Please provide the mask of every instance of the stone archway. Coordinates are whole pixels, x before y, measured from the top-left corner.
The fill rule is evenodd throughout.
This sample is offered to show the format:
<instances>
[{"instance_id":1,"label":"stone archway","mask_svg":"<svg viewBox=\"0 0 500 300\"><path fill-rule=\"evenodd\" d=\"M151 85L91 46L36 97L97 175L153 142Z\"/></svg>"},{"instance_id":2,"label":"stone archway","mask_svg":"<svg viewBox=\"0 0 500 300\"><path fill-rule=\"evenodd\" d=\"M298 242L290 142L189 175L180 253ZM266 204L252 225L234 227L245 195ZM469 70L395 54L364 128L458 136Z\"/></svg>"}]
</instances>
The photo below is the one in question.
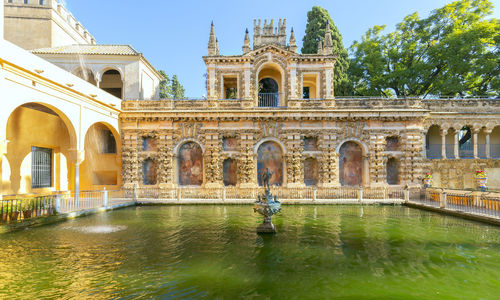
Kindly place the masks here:
<instances>
[{"instance_id":1,"label":"stone archway","mask_svg":"<svg viewBox=\"0 0 500 300\"><path fill-rule=\"evenodd\" d=\"M283 186L283 151L280 145L273 141L268 141L263 143L258 147L257 152L257 177L259 185L262 186L263 184L261 176L268 168L272 174L271 178L269 182L270 185Z\"/></svg>"},{"instance_id":2,"label":"stone archway","mask_svg":"<svg viewBox=\"0 0 500 300\"><path fill-rule=\"evenodd\" d=\"M99 86L101 89L109 93L118 98L122 99L124 98L123 89L123 82L122 77L119 71L114 69L109 69L102 74L102 77Z\"/></svg>"},{"instance_id":3,"label":"stone archway","mask_svg":"<svg viewBox=\"0 0 500 300\"><path fill-rule=\"evenodd\" d=\"M77 138L75 130L67 116L52 106L42 103L35 103L31 102L17 107L9 116L6 128L6 137L9 141L5 157L8 161L10 177L2 179L2 194L46 193L55 190L69 190L74 180L70 160L72 149L77 148Z\"/></svg>"},{"instance_id":4,"label":"stone archway","mask_svg":"<svg viewBox=\"0 0 500 300\"><path fill-rule=\"evenodd\" d=\"M80 166L80 187L85 190L89 190L102 189L104 185L109 188L119 188L120 184L121 163L120 148L121 150L119 133L109 124L102 122L97 122L90 126L86 133L84 143L85 155L85 159Z\"/></svg>"},{"instance_id":5,"label":"stone archway","mask_svg":"<svg viewBox=\"0 0 500 300\"><path fill-rule=\"evenodd\" d=\"M267 63L260 68L259 68L257 77L258 95L258 107L275 107L283 105L283 100L280 96L283 91L283 85L284 87L283 78L283 72L280 66L274 63Z\"/></svg>"},{"instance_id":6,"label":"stone archway","mask_svg":"<svg viewBox=\"0 0 500 300\"><path fill-rule=\"evenodd\" d=\"M178 182L180 186L201 186L203 182L203 153L202 149L200 145L194 142L186 142L179 147L178 154Z\"/></svg>"},{"instance_id":7,"label":"stone archway","mask_svg":"<svg viewBox=\"0 0 500 300\"><path fill-rule=\"evenodd\" d=\"M339 178L341 186L363 186L363 153L362 149L360 145L352 141L343 143L339 150Z\"/></svg>"},{"instance_id":8,"label":"stone archway","mask_svg":"<svg viewBox=\"0 0 500 300\"><path fill-rule=\"evenodd\" d=\"M97 86L97 83L94 72L90 69L89 68L85 68L79 67L74 72L75 75L88 82L96 86Z\"/></svg>"}]
</instances>

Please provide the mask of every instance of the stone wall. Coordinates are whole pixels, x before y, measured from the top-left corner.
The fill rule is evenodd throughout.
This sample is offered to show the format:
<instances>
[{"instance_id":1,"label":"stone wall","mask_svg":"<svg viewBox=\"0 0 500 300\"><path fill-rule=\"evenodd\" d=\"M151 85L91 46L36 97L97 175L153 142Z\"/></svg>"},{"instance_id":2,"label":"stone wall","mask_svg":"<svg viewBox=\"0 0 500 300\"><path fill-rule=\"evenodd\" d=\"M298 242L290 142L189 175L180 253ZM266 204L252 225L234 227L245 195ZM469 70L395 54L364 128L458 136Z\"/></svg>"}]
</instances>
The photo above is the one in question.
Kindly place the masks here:
<instances>
[{"instance_id":1,"label":"stone wall","mask_svg":"<svg viewBox=\"0 0 500 300\"><path fill-rule=\"evenodd\" d=\"M424 171L432 173L433 179L432 187L435 187L461 189L469 189L476 188L476 183L474 177L476 171L480 170L484 170L488 177L488 188L496 190L500 190L500 160L486 159L458 159L444 160L440 159L434 160L426 160L424 162Z\"/></svg>"},{"instance_id":2,"label":"stone wall","mask_svg":"<svg viewBox=\"0 0 500 300\"><path fill-rule=\"evenodd\" d=\"M131 187L135 184L142 186L176 187L187 182L180 172L196 173L199 169L203 169L203 181L201 185L207 187L221 187L225 182L236 182L237 187L254 187L258 185L258 175L268 168L275 176L271 181L278 185L289 187L304 187L311 184L305 182L305 165L316 168L307 172L316 176L313 184L319 187L334 187L342 184L339 174L342 166L339 157L341 146L349 142L358 147L360 154L356 168L348 168L343 174L360 178L343 184L349 185L374 186L388 186L387 178L392 177L395 185L419 185L422 158L422 131L418 129L419 123L412 117L394 116L384 121L374 117L329 117L334 111L315 112L297 112L292 116L286 112L261 112L257 114L247 111L191 111L180 112L166 111L125 111L121 116L121 124L123 148L123 182L126 187ZM146 184L142 167L147 158L159 162L157 181ZM203 157L203 165L196 164L197 160L186 153L181 153L188 142L201 146ZM236 178L228 178L224 171L224 162L228 159L235 160L237 168ZM154 150L145 150L142 145L145 138L152 138L159 147ZM397 168L386 166L389 160L396 161ZM387 139L397 140L397 144L387 145Z\"/></svg>"}]
</instances>

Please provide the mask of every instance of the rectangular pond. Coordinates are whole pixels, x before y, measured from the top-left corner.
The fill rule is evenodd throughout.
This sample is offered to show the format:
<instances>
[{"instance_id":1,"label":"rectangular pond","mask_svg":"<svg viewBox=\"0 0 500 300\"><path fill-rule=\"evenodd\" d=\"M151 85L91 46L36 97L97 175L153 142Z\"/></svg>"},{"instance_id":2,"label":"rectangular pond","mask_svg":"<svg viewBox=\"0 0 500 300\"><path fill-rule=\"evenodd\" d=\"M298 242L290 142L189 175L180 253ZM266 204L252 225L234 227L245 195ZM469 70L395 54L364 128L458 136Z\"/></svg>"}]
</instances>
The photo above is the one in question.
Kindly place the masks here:
<instances>
[{"instance_id":1,"label":"rectangular pond","mask_svg":"<svg viewBox=\"0 0 500 300\"><path fill-rule=\"evenodd\" d=\"M275 235L256 235L255 228L263 219L252 212L252 206L146 206L129 208L72 220L67 222L0 235L0 298L124 299L137 298L204 298L235 299L239 298L314 299L498 299L500 287L500 228L470 221L400 206L310 206L284 206L282 213L273 219L279 233Z\"/></svg>"}]
</instances>

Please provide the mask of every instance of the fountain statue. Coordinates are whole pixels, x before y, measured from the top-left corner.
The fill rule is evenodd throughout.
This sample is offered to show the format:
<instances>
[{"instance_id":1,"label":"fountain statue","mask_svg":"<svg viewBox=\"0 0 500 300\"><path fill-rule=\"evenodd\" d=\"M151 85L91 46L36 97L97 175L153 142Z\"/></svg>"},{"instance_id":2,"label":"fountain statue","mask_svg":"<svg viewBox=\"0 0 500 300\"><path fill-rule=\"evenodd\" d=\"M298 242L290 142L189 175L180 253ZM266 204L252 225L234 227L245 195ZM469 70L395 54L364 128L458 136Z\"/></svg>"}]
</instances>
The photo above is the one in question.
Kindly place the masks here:
<instances>
[{"instance_id":1,"label":"fountain statue","mask_svg":"<svg viewBox=\"0 0 500 300\"><path fill-rule=\"evenodd\" d=\"M264 216L263 223L257 227L257 233L275 233L277 232L275 227L272 223L271 217L281 211L281 203L277 199L277 197L271 194L269 182L273 174L268 168L263 172L262 176L262 180L265 190L265 194L261 195L259 194L258 198L253 207L254 211Z\"/></svg>"}]
</instances>

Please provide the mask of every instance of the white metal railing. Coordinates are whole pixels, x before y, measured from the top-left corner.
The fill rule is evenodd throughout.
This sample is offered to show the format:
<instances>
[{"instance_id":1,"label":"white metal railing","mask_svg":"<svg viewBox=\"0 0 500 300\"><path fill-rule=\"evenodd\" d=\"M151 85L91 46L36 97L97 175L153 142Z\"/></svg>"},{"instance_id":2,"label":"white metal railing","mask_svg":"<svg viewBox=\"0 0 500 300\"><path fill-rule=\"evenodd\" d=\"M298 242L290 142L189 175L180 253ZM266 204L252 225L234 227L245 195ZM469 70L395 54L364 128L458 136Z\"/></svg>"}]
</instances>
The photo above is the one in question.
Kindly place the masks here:
<instances>
[{"instance_id":1,"label":"white metal railing","mask_svg":"<svg viewBox=\"0 0 500 300\"><path fill-rule=\"evenodd\" d=\"M483 215L498 218L500 217L500 193L461 190L443 189L430 188L425 190L423 197L411 199L414 201L425 205L443 209L451 209L451 210L479 215Z\"/></svg>"},{"instance_id":2,"label":"white metal railing","mask_svg":"<svg viewBox=\"0 0 500 300\"><path fill-rule=\"evenodd\" d=\"M271 193L277 196L279 200L290 201L300 200L305 201L332 201L336 200L359 201L378 201L387 200L404 201L408 199L409 195L408 191L400 187L389 187L367 188L345 187L321 188L308 187L300 188L271 187ZM138 201L152 202L171 201L181 202L184 201L203 201L207 200L232 201L239 201L250 202L255 201L258 195L264 193L264 188L240 188L232 187L212 188L190 187L183 187L172 189L162 189L154 187L142 187L136 189L133 193Z\"/></svg>"}]
</instances>

